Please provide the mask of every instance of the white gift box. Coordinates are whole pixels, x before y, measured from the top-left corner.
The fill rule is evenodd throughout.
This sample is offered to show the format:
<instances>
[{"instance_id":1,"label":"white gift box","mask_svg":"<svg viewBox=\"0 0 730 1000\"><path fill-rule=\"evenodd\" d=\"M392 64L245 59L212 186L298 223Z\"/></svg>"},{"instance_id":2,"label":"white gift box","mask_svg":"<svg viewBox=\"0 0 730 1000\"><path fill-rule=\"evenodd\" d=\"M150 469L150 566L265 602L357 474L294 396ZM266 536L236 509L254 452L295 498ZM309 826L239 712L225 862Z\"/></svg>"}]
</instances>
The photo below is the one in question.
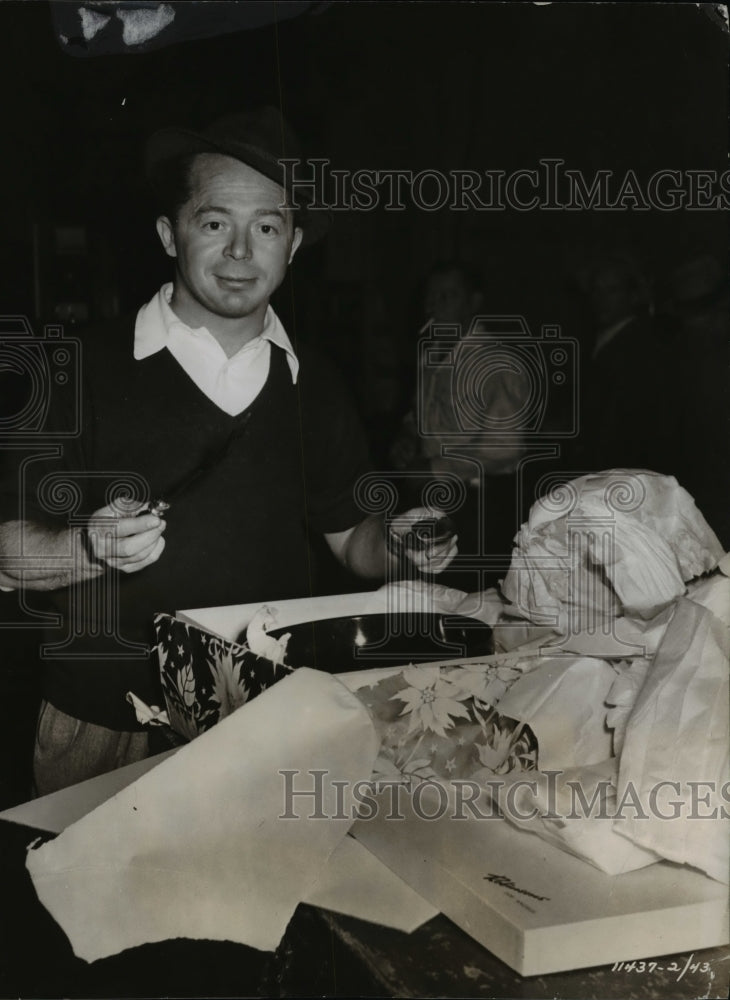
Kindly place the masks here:
<instances>
[{"instance_id":1,"label":"white gift box","mask_svg":"<svg viewBox=\"0 0 730 1000\"><path fill-rule=\"evenodd\" d=\"M622 875L608 875L526 831L516 829L501 818L466 818L469 806L460 807L453 795L444 809L444 797L426 793L418 799L404 793L394 802L393 788L381 792L373 818L357 821L351 833L403 880L482 945L522 975L531 976L725 945L729 939L727 887L697 871L664 861ZM397 809L404 819L392 819Z\"/></svg>"},{"instance_id":2,"label":"white gift box","mask_svg":"<svg viewBox=\"0 0 730 1000\"><path fill-rule=\"evenodd\" d=\"M387 800L372 820L356 822L352 832L357 840L437 909L520 974L530 976L720 946L730 942L727 887L688 867L662 862L619 875L609 875L503 819L455 819L448 809L440 819L427 821L414 814L412 799L403 787L399 800L405 819L387 820L392 789L384 793ZM305 620L382 611L376 592L275 603L281 626ZM234 638L255 614L259 604L224 608L184 611L187 619L226 638ZM341 677L350 686L375 680L376 670Z\"/></svg>"}]
</instances>

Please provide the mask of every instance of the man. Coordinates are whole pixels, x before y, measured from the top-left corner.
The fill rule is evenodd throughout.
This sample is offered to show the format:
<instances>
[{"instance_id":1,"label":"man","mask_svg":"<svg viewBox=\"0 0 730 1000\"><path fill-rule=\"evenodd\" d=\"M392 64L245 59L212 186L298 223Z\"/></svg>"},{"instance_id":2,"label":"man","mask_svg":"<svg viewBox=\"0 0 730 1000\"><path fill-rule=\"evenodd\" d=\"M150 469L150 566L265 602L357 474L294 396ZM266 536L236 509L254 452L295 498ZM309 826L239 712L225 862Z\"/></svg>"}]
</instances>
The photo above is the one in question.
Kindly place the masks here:
<instances>
[{"instance_id":1,"label":"man","mask_svg":"<svg viewBox=\"0 0 730 1000\"><path fill-rule=\"evenodd\" d=\"M297 216L289 206L281 157L297 157L296 140L276 111L267 109L222 119L201 134L168 129L152 137L147 150L148 172L166 207L156 224L164 250L175 262L175 277L131 321L122 321L83 337L82 433L65 444L61 458L34 461L14 473L25 498L20 520L2 514L0 586L49 591L72 629L67 641L46 650L45 697L38 724L34 768L37 792L45 793L147 756L150 742L125 698L130 691L149 705L161 700L155 665L145 654L155 611L304 596L313 590L307 530L321 530L337 559L363 578L383 577L388 558L382 518L363 518L352 496L357 478L368 469L363 439L342 387L324 362L294 348L268 302L302 243L322 233L322 216L307 205ZM454 539L411 556L419 567L438 573L455 555ZM120 497L120 490L141 500L160 498L170 505L168 518ZM64 489L79 499L60 516L58 499ZM54 427L70 426L73 415L58 412Z\"/></svg>"},{"instance_id":2,"label":"man","mask_svg":"<svg viewBox=\"0 0 730 1000\"><path fill-rule=\"evenodd\" d=\"M726 269L718 258L703 251L686 257L670 271L667 281L668 299L665 304L666 321L673 335L667 347L667 374L662 408L667 456L665 464L690 493L725 548L730 550L730 455L727 444L730 433L730 294Z\"/></svg>"},{"instance_id":3,"label":"man","mask_svg":"<svg viewBox=\"0 0 730 1000\"><path fill-rule=\"evenodd\" d=\"M484 299L477 277L469 266L457 260L446 260L433 265L426 280L423 309L428 321L423 329L427 337L442 326L458 332L458 338L444 343L444 351L454 354L454 364L435 365L429 352L420 374L420 397L415 401L421 417L413 409L408 413L391 452L391 457L396 468L426 467L432 472L453 472L468 482L479 483L481 473L496 477L514 472L525 450L524 443L514 431L510 439L497 442L477 431L471 435L461 427L458 411L465 401L455 396L455 386L461 384L459 365L464 363L474 370L466 373L474 376L471 388L478 393L484 426L489 426L489 421L507 420L523 406L529 388L521 371L503 364L488 372L479 358L465 349L454 352L454 346L469 335L476 316L483 309ZM459 435L460 443L475 444L478 463L446 454L443 437L452 444L455 433ZM428 431L427 436L420 436L418 419ZM461 380L469 387L469 378Z\"/></svg>"},{"instance_id":4,"label":"man","mask_svg":"<svg viewBox=\"0 0 730 1000\"><path fill-rule=\"evenodd\" d=\"M665 349L654 332L648 284L636 265L622 256L599 259L588 272L586 288L587 304L593 328L593 341L590 358L583 368L581 388L582 424L576 450L576 460L580 468L600 470L615 467L635 467L661 471L661 445L663 416L660 410L658 393Z\"/></svg>"},{"instance_id":5,"label":"man","mask_svg":"<svg viewBox=\"0 0 730 1000\"><path fill-rule=\"evenodd\" d=\"M517 502L516 470L527 449L519 417L529 399L531 384L522 366L489 339L477 317L485 305L478 277L470 266L456 259L437 262L427 276L422 306L427 322L422 332L433 339L433 346L419 358L418 390L413 409L407 414L390 453L396 470L421 471L427 476L443 473L457 476L466 483L465 502L455 516L462 551L473 567L457 573L453 568L443 581L471 592L496 582L503 573L500 568L488 573L482 564L485 554L510 557L513 538L521 522ZM466 430L461 419L467 407L477 426ZM510 430L502 435L484 433L502 425ZM440 326L448 336L438 341ZM439 348L444 362L438 362Z\"/></svg>"}]
</instances>

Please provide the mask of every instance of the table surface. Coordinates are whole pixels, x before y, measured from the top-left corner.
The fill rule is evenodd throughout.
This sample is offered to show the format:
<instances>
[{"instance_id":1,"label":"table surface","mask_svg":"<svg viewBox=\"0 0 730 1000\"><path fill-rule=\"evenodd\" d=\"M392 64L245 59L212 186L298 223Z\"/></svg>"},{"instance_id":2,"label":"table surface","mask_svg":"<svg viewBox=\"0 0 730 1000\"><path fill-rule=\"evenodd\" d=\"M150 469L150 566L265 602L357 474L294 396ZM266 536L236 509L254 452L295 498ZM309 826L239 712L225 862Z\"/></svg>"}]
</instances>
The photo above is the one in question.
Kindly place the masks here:
<instances>
[{"instance_id":1,"label":"table surface","mask_svg":"<svg viewBox=\"0 0 730 1000\"><path fill-rule=\"evenodd\" d=\"M136 948L90 965L74 957L64 933L38 901L24 865L25 849L39 831L0 821L0 872L3 888L0 924L0 997L197 997L248 996L291 997L322 996L538 998L597 998L694 1000L698 997L727 997L730 980L730 947L657 958L618 969L609 966L533 978L520 977L444 917L436 917L410 935L302 905L297 910L278 950L270 955L232 943L178 940Z\"/></svg>"}]
</instances>

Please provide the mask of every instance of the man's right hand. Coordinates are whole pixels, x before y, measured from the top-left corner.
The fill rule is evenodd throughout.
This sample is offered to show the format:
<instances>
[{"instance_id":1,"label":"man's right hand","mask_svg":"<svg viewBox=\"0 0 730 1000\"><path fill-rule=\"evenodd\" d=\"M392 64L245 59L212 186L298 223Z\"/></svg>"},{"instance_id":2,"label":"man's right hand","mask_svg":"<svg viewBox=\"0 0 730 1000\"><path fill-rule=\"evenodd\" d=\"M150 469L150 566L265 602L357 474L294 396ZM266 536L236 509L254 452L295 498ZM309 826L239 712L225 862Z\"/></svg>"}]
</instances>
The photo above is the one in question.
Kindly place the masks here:
<instances>
[{"instance_id":1,"label":"man's right hand","mask_svg":"<svg viewBox=\"0 0 730 1000\"><path fill-rule=\"evenodd\" d=\"M120 516L117 508L111 504L98 510L90 517L87 528L91 552L98 561L126 573L134 573L157 561L165 546L164 531L167 524L161 517L150 513L137 516Z\"/></svg>"}]
</instances>

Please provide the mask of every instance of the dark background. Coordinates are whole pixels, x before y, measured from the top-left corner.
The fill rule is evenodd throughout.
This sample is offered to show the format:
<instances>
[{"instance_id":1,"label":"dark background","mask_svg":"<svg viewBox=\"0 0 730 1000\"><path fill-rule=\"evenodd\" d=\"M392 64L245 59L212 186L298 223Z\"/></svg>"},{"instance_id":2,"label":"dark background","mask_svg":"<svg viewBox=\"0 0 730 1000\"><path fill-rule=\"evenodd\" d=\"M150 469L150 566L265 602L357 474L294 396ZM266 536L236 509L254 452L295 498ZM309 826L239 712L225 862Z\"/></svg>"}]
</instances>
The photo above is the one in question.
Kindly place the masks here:
<instances>
[{"instance_id":1,"label":"dark background","mask_svg":"<svg viewBox=\"0 0 730 1000\"><path fill-rule=\"evenodd\" d=\"M281 107L303 139L306 152L328 158L335 169L536 169L541 158L556 156L591 179L596 170L610 170L620 179L629 168L645 181L657 169L724 171L727 166L727 35L711 4L482 3L175 3L176 22L140 53L123 45L116 22L86 45L79 32L78 3L0 2L4 152L0 161L5 221L0 238L0 314L25 314L37 325L60 319L70 325L138 309L170 274L154 230L154 212L141 170L145 136L165 125L203 126L222 114L267 103ZM583 323L577 291L581 270L594 254L620 251L633 256L662 295L664 277L675 263L698 251L727 258L727 216L716 211L424 211L412 206L405 211L339 212L327 241L297 256L291 276L274 301L291 335L317 341L339 361L379 450L395 417L406 407L416 353L415 334L423 320L415 307L423 274L436 259L461 256L473 264L484 282L486 312L524 314L535 333L543 323L560 324L566 334L581 337ZM215 30L224 9L236 8L240 24L267 24L210 38L173 42L175 35Z\"/></svg>"},{"instance_id":2,"label":"dark background","mask_svg":"<svg viewBox=\"0 0 730 1000\"><path fill-rule=\"evenodd\" d=\"M25 315L40 334L44 323L65 320L66 327L138 309L168 276L168 261L157 244L153 212L140 167L145 136L165 125L203 126L223 113L267 103L282 107L312 155L325 156L341 169L533 169L542 157L561 157L568 167L623 173L631 167L642 179L659 169L727 169L727 35L711 5L682 4L360 3L302 4L299 16L274 3L241 4L269 22L256 28L134 52L95 55L78 41L61 45L50 4L6 0L0 4L2 123L0 265L0 315ZM418 286L424 272L436 258L461 255L482 274L488 312L524 314L535 332L544 323L560 324L571 337L582 334L576 289L581 270L593 254L619 249L634 255L658 287L672 264L699 250L727 259L727 217L718 211L426 212L411 208L404 212L340 213L324 243L301 252L276 303L292 336L316 341L339 361L369 428L380 428L407 403L407 393L387 379L395 367L406 384L415 364ZM25 759L28 726L23 707L31 704L33 680L6 629L6 677L13 677L13 722L3 736L14 759ZM0 775L0 791L7 801L15 796L16 766ZM16 616L12 598L1 594L6 617Z\"/></svg>"},{"instance_id":3,"label":"dark background","mask_svg":"<svg viewBox=\"0 0 730 1000\"><path fill-rule=\"evenodd\" d=\"M4 149L0 165L5 205L0 247L1 311L50 320L59 302L88 301L91 317L138 308L167 275L167 263L159 248L140 167L145 136L169 124L202 126L220 114L268 102L282 107L312 154L326 156L339 168L513 169L535 167L541 157L556 156L585 171L634 169L644 179L657 169L727 168L727 34L696 4L348 3L310 4L310 12L281 21L288 4L240 4L279 18L279 23L140 53L73 57L80 45L61 47L48 3L7 1L0 3ZM596 248L630 248L654 277L697 247L725 255L726 227L718 212L679 211L430 213L411 208L404 212L341 213L327 242L296 259L295 299L278 304L301 335L330 339L341 308L359 302L357 322L362 329L382 321L397 338L410 318L408 310L417 280L435 258L460 254L475 263L484 278L489 310L525 313L533 323L567 321L565 281ZM55 253L56 229L84 228L88 253L84 262ZM34 225L41 288L34 292Z\"/></svg>"}]
</instances>

